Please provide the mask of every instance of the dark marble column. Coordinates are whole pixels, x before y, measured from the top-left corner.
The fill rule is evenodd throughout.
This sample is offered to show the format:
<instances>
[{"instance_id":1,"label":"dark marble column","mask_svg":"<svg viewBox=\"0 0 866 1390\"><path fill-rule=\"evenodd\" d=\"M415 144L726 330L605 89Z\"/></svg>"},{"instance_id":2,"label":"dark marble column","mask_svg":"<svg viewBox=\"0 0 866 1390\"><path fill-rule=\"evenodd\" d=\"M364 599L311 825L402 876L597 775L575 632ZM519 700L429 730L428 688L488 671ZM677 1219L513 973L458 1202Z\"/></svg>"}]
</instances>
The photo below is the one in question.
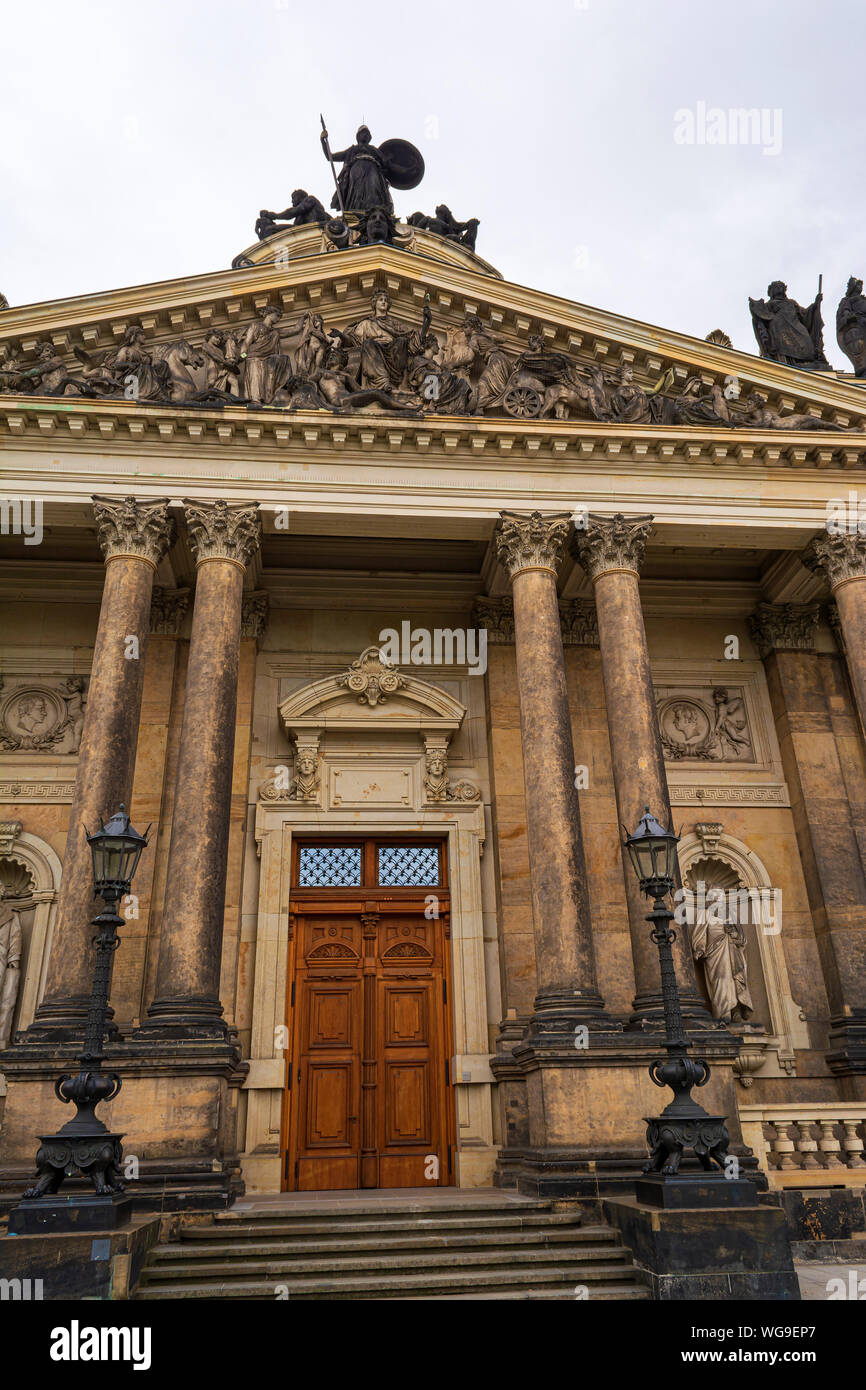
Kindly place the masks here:
<instances>
[{"instance_id":1,"label":"dark marble column","mask_svg":"<svg viewBox=\"0 0 866 1390\"><path fill-rule=\"evenodd\" d=\"M85 837L122 804L130 806L143 687L145 657L154 574L171 541L174 523L168 514L168 500L146 501L93 497L98 539L105 557L106 572L87 699L70 820L44 997L27 1034L28 1041L63 1041L83 1029L92 982L93 965L91 920L98 906L94 898L91 856Z\"/></svg>"},{"instance_id":2,"label":"dark marble column","mask_svg":"<svg viewBox=\"0 0 866 1390\"><path fill-rule=\"evenodd\" d=\"M238 681L244 574L261 540L256 503L233 505L221 500L213 503L185 502L186 523L198 566L168 865L155 996L138 1037L220 1038L226 1035L219 992Z\"/></svg>"},{"instance_id":3,"label":"dark marble column","mask_svg":"<svg viewBox=\"0 0 866 1390\"><path fill-rule=\"evenodd\" d=\"M859 1088L850 1098L865 1094L866 1070L866 877L837 737L825 679L826 663L839 661L839 657L814 651L814 635L820 615L820 605L773 605L762 602L750 622L752 634L764 663L770 696L831 1015L829 1066L838 1076L859 1078ZM852 645L863 641L852 624L846 646L850 663ZM852 670L852 684L856 693L857 683ZM857 655L863 661L862 645Z\"/></svg>"},{"instance_id":4,"label":"dark marble column","mask_svg":"<svg viewBox=\"0 0 866 1390\"><path fill-rule=\"evenodd\" d=\"M598 1018L604 1006L596 982L572 738L557 592L557 569L566 545L570 515L503 512L494 537L497 555L511 580L533 918L536 945L537 989L529 1035L552 1040L559 1035L567 1047L576 1020Z\"/></svg>"},{"instance_id":5,"label":"dark marble column","mask_svg":"<svg viewBox=\"0 0 866 1390\"><path fill-rule=\"evenodd\" d=\"M633 831L647 804L665 827L672 828L672 815L639 591L639 573L652 523L652 516L607 516L590 513L587 528L574 531L572 552L593 582L618 816L620 824ZM657 948L651 940L647 914L651 905L643 895L630 865L623 859L623 872L627 899L635 975L634 1026L656 1022L663 1012ZM684 1013L696 1019L708 1020L708 1012L698 989L687 931L679 931L673 951Z\"/></svg>"}]
</instances>

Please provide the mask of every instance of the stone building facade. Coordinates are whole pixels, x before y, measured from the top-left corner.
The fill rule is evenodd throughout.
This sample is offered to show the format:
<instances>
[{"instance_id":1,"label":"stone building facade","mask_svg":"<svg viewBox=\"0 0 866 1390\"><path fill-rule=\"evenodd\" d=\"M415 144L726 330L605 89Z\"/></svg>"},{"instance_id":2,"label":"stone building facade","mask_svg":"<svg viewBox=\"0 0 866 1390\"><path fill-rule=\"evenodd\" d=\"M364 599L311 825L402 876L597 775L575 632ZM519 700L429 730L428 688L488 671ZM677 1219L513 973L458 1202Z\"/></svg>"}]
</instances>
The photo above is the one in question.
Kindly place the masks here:
<instances>
[{"instance_id":1,"label":"stone building facade","mask_svg":"<svg viewBox=\"0 0 866 1390\"><path fill-rule=\"evenodd\" d=\"M682 830L679 871L694 929L709 889L724 894L723 924L741 926L740 956L719 936L722 977L738 968L745 1017L720 1016L711 964L681 927L675 957L688 1027L713 1068L704 1104L727 1117L735 1150L773 1186L833 1186L862 1195L866 1069L866 544L857 528L829 536L827 510L848 499L866 462L863 384L835 373L808 373L511 284L467 248L418 229L406 244L327 249L316 226L252 247L240 269L2 311L0 336L8 361L33 362L46 342L61 361L57 386L0 393L2 680L0 699L0 879L21 926L21 962L7 965L11 1044L1 1056L0 1192L9 1203L31 1177L36 1137L63 1121L54 1079L74 1059L90 989L92 886L84 832L125 802L138 829L153 822L113 968L111 1065L124 1079L109 1118L137 1163L132 1189L168 1205L206 1205L278 1190L445 1185L593 1195L631 1180L644 1156L644 1119L660 1106L646 1069L659 1049L660 981L646 910L619 848L645 807ZM263 322L274 308L308 327L284 352L295 382L311 375L317 330L376 320L369 303L384 292L391 320L417 330L426 302L439 340L432 398L374 400L407 334L363 339L369 398L345 396L334 367L332 400L279 399L277 349L264 359L272 399L246 402L194 373L198 341ZM727 383L817 423L790 429L626 408L595 418L591 384L612 371L648 399L657 380L672 399L689 380L712 392ZM123 398L69 388L62 373L136 340L131 324L153 345L191 344L196 398L170 375ZM456 350L475 333L487 341L464 372ZM569 398L561 363L543 377L545 353L577 364Z\"/></svg>"}]
</instances>

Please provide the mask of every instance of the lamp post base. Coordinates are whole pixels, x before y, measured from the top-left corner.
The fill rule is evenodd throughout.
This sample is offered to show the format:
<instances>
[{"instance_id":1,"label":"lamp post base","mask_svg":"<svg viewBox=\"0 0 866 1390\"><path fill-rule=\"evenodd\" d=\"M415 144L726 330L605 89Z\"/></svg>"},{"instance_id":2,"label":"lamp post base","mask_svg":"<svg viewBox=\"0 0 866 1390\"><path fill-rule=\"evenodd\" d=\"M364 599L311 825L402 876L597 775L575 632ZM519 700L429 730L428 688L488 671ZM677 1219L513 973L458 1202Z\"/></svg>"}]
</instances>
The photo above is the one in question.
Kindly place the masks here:
<instances>
[{"instance_id":1,"label":"lamp post base","mask_svg":"<svg viewBox=\"0 0 866 1390\"><path fill-rule=\"evenodd\" d=\"M63 1197L55 1195L35 1198L25 1198L9 1213L9 1233L13 1235L37 1235L72 1232L96 1232L116 1229L128 1223L132 1214L132 1199L122 1193L100 1194L73 1194Z\"/></svg>"},{"instance_id":2,"label":"lamp post base","mask_svg":"<svg viewBox=\"0 0 866 1390\"><path fill-rule=\"evenodd\" d=\"M669 1176L659 1173L645 1175L635 1181L635 1197L638 1203L665 1210L755 1206L757 1199L756 1185L745 1178L727 1178L721 1173L702 1172Z\"/></svg>"}]
</instances>

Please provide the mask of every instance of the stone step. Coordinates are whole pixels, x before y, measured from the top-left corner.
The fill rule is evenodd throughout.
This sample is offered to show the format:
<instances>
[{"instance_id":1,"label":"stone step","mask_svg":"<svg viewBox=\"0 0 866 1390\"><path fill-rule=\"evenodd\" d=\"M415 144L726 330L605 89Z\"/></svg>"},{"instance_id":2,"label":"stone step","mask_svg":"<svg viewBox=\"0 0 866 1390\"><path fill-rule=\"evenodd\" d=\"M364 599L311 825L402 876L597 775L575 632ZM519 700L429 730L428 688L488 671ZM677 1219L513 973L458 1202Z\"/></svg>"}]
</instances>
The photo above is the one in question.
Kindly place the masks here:
<instances>
[{"instance_id":1,"label":"stone step","mask_svg":"<svg viewBox=\"0 0 866 1390\"><path fill-rule=\"evenodd\" d=\"M403 1213L381 1214L375 1220L365 1217L358 1219L349 1214L313 1217L302 1219L295 1217L281 1221L252 1219L245 1223L230 1224L219 1219L212 1225L189 1225L181 1228L180 1239L185 1242L274 1237L301 1238L356 1233L361 1235L386 1234L390 1232L492 1230L567 1227L575 1230L606 1229L600 1227L590 1228L579 1225L580 1218L572 1212L547 1212L528 1213L524 1215L482 1216L471 1213L464 1216L407 1216Z\"/></svg>"},{"instance_id":2,"label":"stone step","mask_svg":"<svg viewBox=\"0 0 866 1390\"><path fill-rule=\"evenodd\" d=\"M246 1198L229 1208L214 1213L214 1219L221 1223L243 1222L262 1218L271 1219L283 1217L290 1219L311 1215L332 1216L336 1219L362 1215L377 1215L383 1218L421 1213L470 1213L502 1214L554 1210L551 1199L537 1199L515 1196L492 1198L484 1193L474 1196L471 1190L450 1190L439 1188L428 1194L409 1191L409 1195L391 1198L354 1196L319 1198L301 1193L284 1194L282 1199L257 1201L253 1198Z\"/></svg>"},{"instance_id":3,"label":"stone step","mask_svg":"<svg viewBox=\"0 0 866 1390\"><path fill-rule=\"evenodd\" d=\"M359 1275L350 1280L330 1278L294 1278L275 1281L284 1284L289 1299L369 1299L418 1297L463 1294L471 1298L477 1291L496 1298L501 1292L522 1297L524 1290L550 1289L560 1296L568 1289L590 1285L590 1298L596 1298L603 1287L641 1287L627 1284L622 1263L594 1264L577 1263L537 1268L522 1263L510 1265L507 1269L450 1270L439 1272L417 1271L395 1275ZM161 1299L253 1299L275 1302L274 1281L234 1279L229 1282L207 1281L140 1286L135 1298L146 1301Z\"/></svg>"},{"instance_id":4,"label":"stone step","mask_svg":"<svg viewBox=\"0 0 866 1390\"><path fill-rule=\"evenodd\" d=\"M377 1232L331 1231L319 1236L285 1236L281 1234L260 1240L257 1233L237 1232L234 1240L201 1240L157 1245L151 1254L156 1261L248 1257L315 1253L320 1255L359 1252L365 1250L400 1251L420 1251L431 1249L479 1248L503 1246L516 1247L528 1245L570 1243L588 1245L602 1243L617 1244L616 1234L604 1228L585 1228L565 1226L546 1229L421 1231L407 1230L396 1234Z\"/></svg>"},{"instance_id":5,"label":"stone step","mask_svg":"<svg viewBox=\"0 0 866 1390\"><path fill-rule=\"evenodd\" d=\"M281 1255L277 1258L214 1261L201 1259L185 1263L173 1261L149 1263L142 1273L142 1286L157 1281L184 1279L248 1279L257 1275L278 1279L284 1276L320 1275L354 1279L357 1274L410 1272L418 1269L418 1263L404 1254L313 1258ZM521 1249L517 1255L513 1249L437 1250L424 1252L424 1270L455 1270L482 1269L519 1262L521 1266L561 1265L597 1260L619 1265L628 1264L628 1254L621 1246L560 1246L549 1249Z\"/></svg>"},{"instance_id":6,"label":"stone step","mask_svg":"<svg viewBox=\"0 0 866 1390\"><path fill-rule=\"evenodd\" d=\"M529 1289L507 1290L433 1295L434 1301L524 1300L575 1301L574 1288L570 1285L562 1291L555 1286L535 1290ZM650 1289L637 1283L606 1284L593 1288L591 1297L593 1303L609 1300L622 1301L626 1300L639 1301L652 1299ZM424 1296L414 1295L401 1300L395 1296L395 1301L424 1301Z\"/></svg>"}]
</instances>

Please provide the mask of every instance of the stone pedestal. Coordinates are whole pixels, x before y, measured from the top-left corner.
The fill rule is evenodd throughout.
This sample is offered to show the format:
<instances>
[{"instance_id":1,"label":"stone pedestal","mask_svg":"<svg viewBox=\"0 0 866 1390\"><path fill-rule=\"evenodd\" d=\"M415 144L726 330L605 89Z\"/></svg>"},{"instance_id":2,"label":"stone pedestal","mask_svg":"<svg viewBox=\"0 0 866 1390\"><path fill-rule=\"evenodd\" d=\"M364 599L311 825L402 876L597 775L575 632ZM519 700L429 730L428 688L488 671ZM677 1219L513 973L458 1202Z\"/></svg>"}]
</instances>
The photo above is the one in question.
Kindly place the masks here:
<instances>
[{"instance_id":1,"label":"stone pedestal","mask_svg":"<svg viewBox=\"0 0 866 1390\"><path fill-rule=\"evenodd\" d=\"M127 1300L133 1290L148 1252L159 1239L159 1218L138 1217L116 1230L83 1228L75 1233L8 1234L0 1239L0 1279L8 1280L13 1290L9 1297L30 1301Z\"/></svg>"},{"instance_id":2,"label":"stone pedestal","mask_svg":"<svg viewBox=\"0 0 866 1390\"><path fill-rule=\"evenodd\" d=\"M87 701L45 993L27 1037L32 1041L63 1042L83 1033L92 979L91 920L93 913L93 882L91 856L84 834L115 812L120 804L130 805L154 573L172 538L173 522L167 515L168 501L145 502L94 498L98 537L106 560L106 572Z\"/></svg>"},{"instance_id":3,"label":"stone pedestal","mask_svg":"<svg viewBox=\"0 0 866 1390\"><path fill-rule=\"evenodd\" d=\"M603 1218L618 1229L654 1298L661 1301L722 1300L798 1301L800 1294L784 1213L778 1206L761 1205L684 1208L665 1208L632 1199L614 1199L602 1203Z\"/></svg>"}]
</instances>

